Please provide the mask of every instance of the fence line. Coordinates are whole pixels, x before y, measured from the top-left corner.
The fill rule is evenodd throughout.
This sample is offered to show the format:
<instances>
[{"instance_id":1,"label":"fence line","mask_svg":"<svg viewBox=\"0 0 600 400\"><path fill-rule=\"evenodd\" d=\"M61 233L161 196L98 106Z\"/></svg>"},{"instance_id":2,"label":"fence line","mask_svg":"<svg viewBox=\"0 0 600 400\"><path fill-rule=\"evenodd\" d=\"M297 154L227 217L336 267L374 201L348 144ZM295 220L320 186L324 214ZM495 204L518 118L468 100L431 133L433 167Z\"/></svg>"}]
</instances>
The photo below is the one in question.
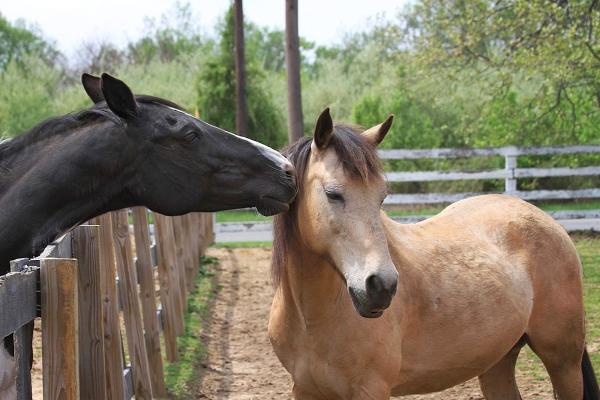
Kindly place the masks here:
<instances>
[{"instance_id":1,"label":"fence line","mask_svg":"<svg viewBox=\"0 0 600 400\"><path fill-rule=\"evenodd\" d=\"M176 320L181 324L169 339L165 328L165 343L170 342L171 359L177 357L176 336L183 331L183 311L188 290L193 287L191 282L198 270L200 257L212 238L212 219L201 213L172 218L154 214L155 220L168 226L167 235L156 234L153 245L150 236L153 226L148 225L147 209L136 208L132 213L137 258L134 266L127 211L123 210L95 218L92 225L81 225L45 249L36 259L21 259L11 262L11 273L0 277L0 338L15 332L15 357L17 368L17 395L19 400L32 398L30 368L33 319L39 315L36 290L40 283L41 299L44 399L129 399L134 395L141 400L166 396L160 346L161 327L168 327L167 319ZM178 304L177 315L168 316L163 307L155 307L154 269L158 267L159 273L167 270L169 279L160 279L161 303ZM120 332L120 312L124 318L130 366L124 366L122 347L125 341ZM170 253L167 266L155 254Z\"/></svg>"},{"instance_id":2,"label":"fence line","mask_svg":"<svg viewBox=\"0 0 600 400\"><path fill-rule=\"evenodd\" d=\"M500 179L505 180L504 193L514 195L526 200L555 200L600 198L600 188L573 190L537 190L523 191L517 190L517 182L519 178L545 178L575 176L589 176L600 175L600 166L572 168L567 167L545 168L518 168L518 156L527 156L556 155L591 153L600 154L600 146L590 145L580 146L553 146L524 148L520 147L508 147L477 149L455 149L451 148L437 149L422 149L410 150L406 149L384 150L379 150L378 154L382 159L389 160L443 159L500 156L505 157L505 168L485 171L468 172L458 171L394 171L386 173L386 179L391 182L420 182ZM390 205L423 204L448 203L485 193L471 192L461 193L424 193L392 194L386 199L385 204Z\"/></svg>"},{"instance_id":3,"label":"fence line","mask_svg":"<svg viewBox=\"0 0 600 400\"><path fill-rule=\"evenodd\" d=\"M410 159L433 158L457 158L480 157L499 156L510 157L532 155L534 156L591 153L600 153L600 145L576 145L572 146L555 146L523 147L509 146L494 148L449 148L427 149L388 149L377 150L381 159Z\"/></svg>"}]
</instances>

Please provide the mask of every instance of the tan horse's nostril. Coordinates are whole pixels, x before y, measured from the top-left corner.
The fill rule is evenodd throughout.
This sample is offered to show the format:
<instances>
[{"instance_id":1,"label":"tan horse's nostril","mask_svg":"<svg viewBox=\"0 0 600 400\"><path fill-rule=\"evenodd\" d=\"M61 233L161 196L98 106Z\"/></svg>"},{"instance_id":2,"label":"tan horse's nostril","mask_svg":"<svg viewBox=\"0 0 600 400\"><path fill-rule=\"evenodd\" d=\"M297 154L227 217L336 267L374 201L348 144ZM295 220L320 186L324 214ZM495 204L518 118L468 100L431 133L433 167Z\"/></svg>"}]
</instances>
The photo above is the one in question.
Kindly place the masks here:
<instances>
[{"instance_id":1,"label":"tan horse's nostril","mask_svg":"<svg viewBox=\"0 0 600 400\"><path fill-rule=\"evenodd\" d=\"M382 277L376 274L374 274L367 277L366 282L366 288L367 294L374 296L383 295L387 294L393 296L397 289L397 279L390 282L386 282Z\"/></svg>"},{"instance_id":2,"label":"tan horse's nostril","mask_svg":"<svg viewBox=\"0 0 600 400\"><path fill-rule=\"evenodd\" d=\"M375 275L370 275L366 280L366 290L369 295L375 295L379 294L384 291L384 283L382 279L377 275L373 274Z\"/></svg>"}]
</instances>

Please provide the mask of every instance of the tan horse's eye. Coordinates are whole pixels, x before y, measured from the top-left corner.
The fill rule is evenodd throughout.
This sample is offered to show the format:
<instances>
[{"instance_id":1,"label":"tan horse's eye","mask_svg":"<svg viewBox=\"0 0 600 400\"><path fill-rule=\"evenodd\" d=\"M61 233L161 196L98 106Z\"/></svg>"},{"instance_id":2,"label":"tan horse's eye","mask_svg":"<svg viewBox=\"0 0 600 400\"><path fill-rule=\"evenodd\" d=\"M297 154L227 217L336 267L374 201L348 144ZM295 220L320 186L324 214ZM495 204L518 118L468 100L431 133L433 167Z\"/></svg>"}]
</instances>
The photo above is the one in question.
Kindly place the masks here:
<instances>
[{"instance_id":1,"label":"tan horse's eye","mask_svg":"<svg viewBox=\"0 0 600 400\"><path fill-rule=\"evenodd\" d=\"M344 202L344 198L342 194L338 192L328 191L325 192L327 197L330 202Z\"/></svg>"}]
</instances>

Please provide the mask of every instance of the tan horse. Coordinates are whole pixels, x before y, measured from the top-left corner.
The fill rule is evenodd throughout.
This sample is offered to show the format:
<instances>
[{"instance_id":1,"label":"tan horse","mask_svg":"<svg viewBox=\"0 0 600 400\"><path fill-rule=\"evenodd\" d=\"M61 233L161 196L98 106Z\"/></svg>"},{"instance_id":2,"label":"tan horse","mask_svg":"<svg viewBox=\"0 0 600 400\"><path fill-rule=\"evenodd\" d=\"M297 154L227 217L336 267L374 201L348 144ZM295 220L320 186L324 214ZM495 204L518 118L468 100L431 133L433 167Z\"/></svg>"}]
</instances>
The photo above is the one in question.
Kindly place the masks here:
<instances>
[{"instance_id":1,"label":"tan horse","mask_svg":"<svg viewBox=\"0 0 600 400\"><path fill-rule=\"evenodd\" d=\"M380 209L387 190L375 149L391 125L391 120L361 133L347 126L333 125L328 109L318 119L313 140L299 141L286 152L298 171L299 193L295 204L287 215L275 217L273 268L276 289L268 331L276 354L292 376L294 398L303 400L324 399L387 399L392 395L418 394L443 390L477 376L486 399L521 399L514 377L516 358L525 342L541 358L550 376L556 394L560 400L598 399L598 387L584 343L585 327L582 294L582 269L575 247L561 226L539 209L517 198L501 195L480 196L457 202L435 217L417 224L402 225L392 221Z\"/></svg>"}]
</instances>

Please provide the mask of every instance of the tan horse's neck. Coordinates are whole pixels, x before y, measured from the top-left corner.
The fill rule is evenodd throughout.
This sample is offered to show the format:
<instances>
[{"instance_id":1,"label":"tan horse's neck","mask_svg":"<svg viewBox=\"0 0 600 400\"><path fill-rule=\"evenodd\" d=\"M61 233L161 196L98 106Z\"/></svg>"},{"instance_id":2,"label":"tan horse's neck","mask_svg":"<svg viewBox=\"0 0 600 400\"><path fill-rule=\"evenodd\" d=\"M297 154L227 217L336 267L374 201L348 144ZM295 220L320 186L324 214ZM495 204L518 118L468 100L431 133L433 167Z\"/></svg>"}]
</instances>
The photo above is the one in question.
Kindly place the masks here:
<instances>
[{"instance_id":1,"label":"tan horse's neck","mask_svg":"<svg viewBox=\"0 0 600 400\"><path fill-rule=\"evenodd\" d=\"M281 284L282 294L286 297L286 301L291 301L296 307L299 318L303 323L305 329L310 328L313 324L318 323L319 318L326 317L335 312L341 297L347 297L346 288L343 279L332 264L306 246L299 238L293 238L293 244L288 245L287 264Z\"/></svg>"}]
</instances>

